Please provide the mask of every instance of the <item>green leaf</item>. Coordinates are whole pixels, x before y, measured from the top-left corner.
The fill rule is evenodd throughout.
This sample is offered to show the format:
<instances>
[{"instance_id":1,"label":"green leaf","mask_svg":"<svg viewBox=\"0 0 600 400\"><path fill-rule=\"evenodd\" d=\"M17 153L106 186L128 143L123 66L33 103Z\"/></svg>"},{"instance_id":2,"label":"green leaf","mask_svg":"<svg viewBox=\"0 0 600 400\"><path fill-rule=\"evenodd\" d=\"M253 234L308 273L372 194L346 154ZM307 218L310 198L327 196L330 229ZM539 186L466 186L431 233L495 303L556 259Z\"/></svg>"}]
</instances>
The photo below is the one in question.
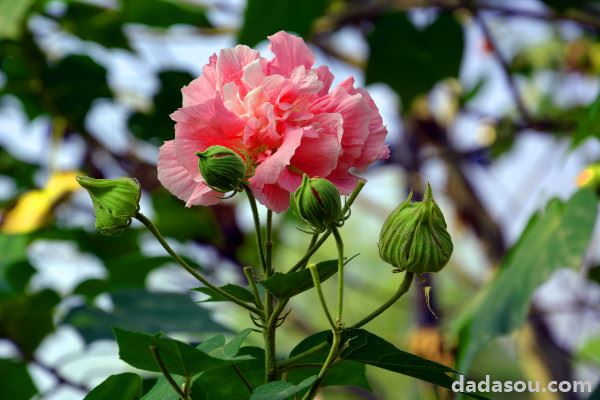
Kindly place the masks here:
<instances>
[{"instance_id":1,"label":"green leaf","mask_svg":"<svg viewBox=\"0 0 600 400\"><path fill-rule=\"evenodd\" d=\"M596 139L600 139L600 94L594 101L588 105L584 112L583 116L578 119L577 125L571 143L571 150L577 147L587 139L594 136Z\"/></svg>"},{"instance_id":2,"label":"green leaf","mask_svg":"<svg viewBox=\"0 0 600 400\"><path fill-rule=\"evenodd\" d=\"M30 240L27 235L17 235L0 233L0 254L2 254L2 258L0 258L0 297L22 292L31 277L35 271L26 258L26 250Z\"/></svg>"},{"instance_id":3,"label":"green leaf","mask_svg":"<svg viewBox=\"0 0 600 400\"><path fill-rule=\"evenodd\" d=\"M448 375L458 373L458 372L449 367L422 358L397 348L392 344L377 336L363 329L349 329L344 331L343 340L346 344L346 348L342 353L342 359L363 363L412 377L450 389L453 381Z\"/></svg>"},{"instance_id":4,"label":"green leaf","mask_svg":"<svg viewBox=\"0 0 600 400\"><path fill-rule=\"evenodd\" d=\"M600 400L600 384L598 384L588 399L589 400Z\"/></svg>"},{"instance_id":5,"label":"green leaf","mask_svg":"<svg viewBox=\"0 0 600 400\"><path fill-rule=\"evenodd\" d=\"M205 8L193 3L181 0L127 0L121 2L123 19L126 23L137 23L147 25L158 28L166 28L176 24L185 24L200 27L212 27L207 17Z\"/></svg>"},{"instance_id":6,"label":"green leaf","mask_svg":"<svg viewBox=\"0 0 600 400\"><path fill-rule=\"evenodd\" d=\"M170 237L181 241L194 240L211 243L218 245L222 245L225 239L220 225L218 224L212 207L194 207L190 208L182 207L181 201L165 190L160 189L154 192L152 198L153 206L156 211L156 219L155 223L160 232L166 237ZM231 238L232 234L228 233L228 240L232 240ZM181 221L186 221L186 224L181 224ZM176 98L181 99L178 93Z\"/></svg>"},{"instance_id":7,"label":"green leaf","mask_svg":"<svg viewBox=\"0 0 600 400\"><path fill-rule=\"evenodd\" d=\"M314 287L313 281L309 269L304 269L299 271L291 273L281 273L277 272L267 279L260 283L274 295L280 299L292 297ZM317 270L322 283L334 275L337 271L337 260L328 260L317 264ZM349 263L356 255L346 260L345 265Z\"/></svg>"},{"instance_id":8,"label":"green leaf","mask_svg":"<svg viewBox=\"0 0 600 400\"><path fill-rule=\"evenodd\" d=\"M97 340L113 338L112 327L120 327L125 329L143 331L188 332L226 332L226 329L212 320L209 312L195 304L188 295L178 293L148 292L142 289L132 289L130 290L122 290L111 294L114 306L110 313L89 305L76 307L69 311L64 322L74 326L82 335L85 341L89 343Z\"/></svg>"},{"instance_id":9,"label":"green leaf","mask_svg":"<svg viewBox=\"0 0 600 400\"><path fill-rule=\"evenodd\" d=\"M598 284L600 284L600 266L598 265L593 267L588 270L588 279Z\"/></svg>"},{"instance_id":10,"label":"green leaf","mask_svg":"<svg viewBox=\"0 0 600 400\"><path fill-rule=\"evenodd\" d=\"M54 292L50 290L44 290L34 294L20 294L0 301L0 337L11 340L17 346L24 357L28 359L32 357L37 347L47 335L54 330L53 314L53 310L60 300L59 296Z\"/></svg>"},{"instance_id":11,"label":"green leaf","mask_svg":"<svg viewBox=\"0 0 600 400\"><path fill-rule=\"evenodd\" d=\"M596 336L587 341L578 352L578 356L584 360L588 361L592 361L598 365L600 365L600 336Z\"/></svg>"},{"instance_id":12,"label":"green leaf","mask_svg":"<svg viewBox=\"0 0 600 400\"><path fill-rule=\"evenodd\" d=\"M414 98L429 91L439 81L448 77L456 77L459 72L464 46L463 31L461 26L452 15L443 13L431 24L423 29L416 28L410 21L405 13L399 12L392 12L379 17L375 22L374 27L368 37L368 42L370 46L370 54L366 70L366 84L379 82L387 84L398 93L402 101L404 112L408 111Z\"/></svg>"},{"instance_id":13,"label":"green leaf","mask_svg":"<svg viewBox=\"0 0 600 400\"><path fill-rule=\"evenodd\" d=\"M294 395L308 388L316 381L317 377L315 374L296 385L289 382L283 381L276 381L264 384L255 389L250 397L250 400L285 400Z\"/></svg>"},{"instance_id":14,"label":"green leaf","mask_svg":"<svg viewBox=\"0 0 600 400\"><path fill-rule=\"evenodd\" d=\"M145 113L139 112L133 114L128 121L129 130L137 137L159 145L164 141L172 138L174 131L174 123L169 114L177 109L181 106L181 89L192 81L194 77L186 71L161 71L158 76L161 83L160 91L153 96L153 107L151 111Z\"/></svg>"},{"instance_id":15,"label":"green leaf","mask_svg":"<svg viewBox=\"0 0 600 400\"><path fill-rule=\"evenodd\" d=\"M296 33L305 38L309 36L314 21L324 13L328 5L329 1L325 0L306 0L302 1L292 0L280 0L276 1L264 0L248 0L244 17L244 23L238 35L238 42L245 44L249 46L253 46L262 41L267 39L267 36L271 35L281 30Z\"/></svg>"},{"instance_id":16,"label":"green leaf","mask_svg":"<svg viewBox=\"0 0 600 400\"><path fill-rule=\"evenodd\" d=\"M129 50L130 48L128 40L123 31L123 21L119 11L93 4L76 1L69 1L65 12L57 21L64 30L73 34L83 40L96 42L108 48L121 48Z\"/></svg>"},{"instance_id":17,"label":"green leaf","mask_svg":"<svg viewBox=\"0 0 600 400\"><path fill-rule=\"evenodd\" d=\"M169 382L162 375L154 385L142 398L142 400L180 400L179 396L174 390ZM178 385L184 385L186 378L184 377L175 375L173 378ZM195 395L192 399L196 400Z\"/></svg>"},{"instance_id":18,"label":"green leaf","mask_svg":"<svg viewBox=\"0 0 600 400\"><path fill-rule=\"evenodd\" d=\"M38 391L28 372L27 365L23 363L5 359L0 359L0 384L2 396L3 398L13 400L30 400Z\"/></svg>"},{"instance_id":19,"label":"green leaf","mask_svg":"<svg viewBox=\"0 0 600 400\"><path fill-rule=\"evenodd\" d=\"M84 129L85 118L94 101L100 98L110 98L112 94L107 82L107 70L88 56L82 55L71 55L62 59L57 63L50 66L45 72L42 78L46 87L45 92L51 99L56 107L56 111L67 118L78 129Z\"/></svg>"},{"instance_id":20,"label":"green leaf","mask_svg":"<svg viewBox=\"0 0 600 400\"><path fill-rule=\"evenodd\" d=\"M115 327L114 331L119 348L119 357L132 366L144 370L156 372L161 371L150 349L154 345L158 350L159 354L167 369L174 374L190 377L201 372L206 371L228 365L237 361L249 359L249 355L225 359L221 359L210 355L185 343L159 335L152 336L147 334L127 331Z\"/></svg>"},{"instance_id":21,"label":"green leaf","mask_svg":"<svg viewBox=\"0 0 600 400\"><path fill-rule=\"evenodd\" d=\"M366 365L358 362L343 360L333 365L328 372L320 386L353 386L360 387L366 390L372 390L366 376ZM308 350L321 343L325 342L331 336L329 332L321 332L310 336L299 343L290 353L290 358ZM300 382L308 377L319 373L320 368L303 368L301 369L293 369L287 372L287 380L293 383ZM329 347L324 347L322 350L308 357L302 359L302 363L323 363L328 355Z\"/></svg>"},{"instance_id":22,"label":"green leaf","mask_svg":"<svg viewBox=\"0 0 600 400\"><path fill-rule=\"evenodd\" d=\"M26 26L23 22L30 8L35 2L35 0L0 0L0 39L15 39L20 36L22 28Z\"/></svg>"},{"instance_id":23,"label":"green leaf","mask_svg":"<svg viewBox=\"0 0 600 400\"><path fill-rule=\"evenodd\" d=\"M134 373L124 373L116 375L111 375L89 393L83 400L103 400L107 399L116 400L136 400L141 398L142 394L142 378L138 375Z\"/></svg>"},{"instance_id":24,"label":"green leaf","mask_svg":"<svg viewBox=\"0 0 600 400\"><path fill-rule=\"evenodd\" d=\"M248 398L250 391L236 370L237 369L250 384L254 387L260 386L264 381L264 351L256 347L242 347L237 355L253 357L253 359L237 362L236 361L235 368L231 365L202 373L194 382L192 389L192 396L194 400L240 400L240 398Z\"/></svg>"},{"instance_id":25,"label":"green leaf","mask_svg":"<svg viewBox=\"0 0 600 400\"><path fill-rule=\"evenodd\" d=\"M502 262L499 272L471 308L461 317L459 359L459 368L466 369L479 349L490 340L499 335L507 334L522 325L526 317L532 296L537 287L546 281L558 268L579 266L590 239L597 214L597 197L590 189L583 189L574 194L565 204L555 198L549 202L545 210L537 213L532 217L517 243L513 247Z\"/></svg>"},{"instance_id":26,"label":"green leaf","mask_svg":"<svg viewBox=\"0 0 600 400\"><path fill-rule=\"evenodd\" d=\"M243 287L233 284L227 284L220 287L220 289L242 301L250 303L254 303L254 297L252 293L247 289ZM213 302L230 301L219 293L210 288L206 287L199 287L192 290L203 293L210 296L209 298L202 302Z\"/></svg>"}]
</instances>

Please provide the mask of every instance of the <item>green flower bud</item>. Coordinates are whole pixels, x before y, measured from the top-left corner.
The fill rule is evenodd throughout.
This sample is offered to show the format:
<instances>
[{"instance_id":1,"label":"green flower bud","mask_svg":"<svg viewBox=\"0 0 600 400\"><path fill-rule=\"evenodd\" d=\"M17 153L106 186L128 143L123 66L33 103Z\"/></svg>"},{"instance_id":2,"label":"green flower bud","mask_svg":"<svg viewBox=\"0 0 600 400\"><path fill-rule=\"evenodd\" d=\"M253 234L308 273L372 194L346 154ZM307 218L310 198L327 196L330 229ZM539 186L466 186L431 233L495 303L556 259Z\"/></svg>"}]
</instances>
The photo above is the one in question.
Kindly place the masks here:
<instances>
[{"instance_id":1,"label":"green flower bud","mask_svg":"<svg viewBox=\"0 0 600 400\"><path fill-rule=\"evenodd\" d=\"M224 193L241 190L241 185L245 182L247 166L243 159L234 151L226 147L216 145L208 148L203 152L195 153L199 158L199 169L207 185L212 189L219 192Z\"/></svg>"},{"instance_id":2,"label":"green flower bud","mask_svg":"<svg viewBox=\"0 0 600 400\"><path fill-rule=\"evenodd\" d=\"M330 182L323 178L309 178L309 175L304 174L302 183L295 193L294 198L300 218L314 230L320 232L332 226L338 225L343 220L343 216L340 195L336 187Z\"/></svg>"},{"instance_id":3,"label":"green flower bud","mask_svg":"<svg viewBox=\"0 0 600 400\"><path fill-rule=\"evenodd\" d=\"M453 245L442 212L432 197L431 188L428 183L423 202L411 202L412 194L389 215L382 228L379 240L379 252L382 259L395 267L397 271L406 271L420 274L440 271L447 263L453 250Z\"/></svg>"},{"instance_id":4,"label":"green flower bud","mask_svg":"<svg viewBox=\"0 0 600 400\"><path fill-rule=\"evenodd\" d=\"M134 179L124 177L116 179L95 179L78 175L77 180L80 185L87 190L92 200L96 216L96 228L101 234L111 236L119 233L131 224L131 220L139 210L139 202L141 195L141 189L139 183Z\"/></svg>"}]
</instances>

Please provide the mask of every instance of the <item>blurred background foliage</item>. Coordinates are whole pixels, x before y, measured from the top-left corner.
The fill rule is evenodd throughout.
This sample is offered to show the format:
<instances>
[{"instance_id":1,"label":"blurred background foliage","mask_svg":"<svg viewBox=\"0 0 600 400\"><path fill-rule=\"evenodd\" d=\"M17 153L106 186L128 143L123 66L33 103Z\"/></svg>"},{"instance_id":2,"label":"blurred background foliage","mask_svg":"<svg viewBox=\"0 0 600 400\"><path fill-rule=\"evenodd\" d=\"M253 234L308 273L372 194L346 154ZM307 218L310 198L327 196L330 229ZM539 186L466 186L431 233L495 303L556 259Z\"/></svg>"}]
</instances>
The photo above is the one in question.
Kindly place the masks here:
<instances>
[{"instance_id":1,"label":"blurred background foliage","mask_svg":"<svg viewBox=\"0 0 600 400\"><path fill-rule=\"evenodd\" d=\"M348 248L360 254L348 269L349 319L356 319L388 297L400 282L378 258L375 238L386 214L412 189L419 195L426 181L431 181L449 222L456 252L444 272L428 279L436 318L426 309L422 286L369 327L398 346L469 373L473 378L551 380L587 380L597 385L600 367L600 253L594 227L598 200L591 189L600 187L600 96L600 2L593 0L565 1L421 0L68 0L0 0L0 399L79 399L108 375L129 369L117 358L112 326L146 332L162 331L198 341L217 331L228 335L249 325L248 315L221 304L205 302L186 275L180 272L137 224L114 239L94 233L92 206L73 178L81 172L94 177L137 177L144 190L142 207L185 258L220 283L243 281L241 268L256 261L250 217L239 198L211 207L189 209L159 186L156 175L157 146L174 135L169 114L181 105L180 88L197 76L211 53L239 42L265 50L265 36L283 29L302 35L316 51L318 62L330 64L338 80L351 73L372 92L388 126L393 157L368 171L369 182L343 232ZM321 399L434 399L451 397L449 393L392 373L368 368L368 382L356 380L356 387L325 389ZM325 329L326 321L316 313L314 296L301 295L291 306L292 311L279 337L282 355L308 334ZM298 258L308 241L292 211L278 216L275 237L276 264L286 266ZM598 399L589 393L493 395L498 399ZM317 255L333 259L336 250L329 244ZM143 386L147 391L157 377L148 375Z\"/></svg>"}]
</instances>

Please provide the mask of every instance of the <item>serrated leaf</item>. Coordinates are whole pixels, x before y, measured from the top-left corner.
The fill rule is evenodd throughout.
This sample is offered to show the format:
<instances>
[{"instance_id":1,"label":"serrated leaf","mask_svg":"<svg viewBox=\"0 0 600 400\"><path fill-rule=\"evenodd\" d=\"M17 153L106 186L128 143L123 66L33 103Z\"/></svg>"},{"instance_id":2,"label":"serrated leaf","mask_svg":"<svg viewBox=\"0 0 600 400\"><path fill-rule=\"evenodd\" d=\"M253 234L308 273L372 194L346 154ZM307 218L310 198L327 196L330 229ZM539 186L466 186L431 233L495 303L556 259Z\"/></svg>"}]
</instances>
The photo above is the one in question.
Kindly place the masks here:
<instances>
[{"instance_id":1,"label":"serrated leaf","mask_svg":"<svg viewBox=\"0 0 600 400\"><path fill-rule=\"evenodd\" d=\"M295 385L289 382L283 381L276 381L261 385L255 389L250 397L250 400L287 400L289 397L309 388L316 380L318 376L314 375Z\"/></svg>"},{"instance_id":2,"label":"serrated leaf","mask_svg":"<svg viewBox=\"0 0 600 400\"><path fill-rule=\"evenodd\" d=\"M131 23L137 23L159 28L167 28L176 24L185 24L200 27L212 27L207 17L205 8L200 5L181 0L127 0L121 2L121 9L124 22Z\"/></svg>"},{"instance_id":3,"label":"serrated leaf","mask_svg":"<svg viewBox=\"0 0 600 400\"><path fill-rule=\"evenodd\" d=\"M571 150L577 147L587 139L591 137L598 139L600 139L600 94L593 102L588 105L584 111L584 114L578 120L577 126L573 135L571 143Z\"/></svg>"},{"instance_id":4,"label":"serrated leaf","mask_svg":"<svg viewBox=\"0 0 600 400\"><path fill-rule=\"evenodd\" d=\"M103 400L107 399L116 400L136 400L141 398L142 394L142 378L138 375L134 373L121 373L123 374L111 375L99 385L92 390L83 400Z\"/></svg>"},{"instance_id":5,"label":"serrated leaf","mask_svg":"<svg viewBox=\"0 0 600 400\"><path fill-rule=\"evenodd\" d=\"M463 314L460 327L459 368L466 369L479 349L490 340L497 336L507 334L522 325L525 320L534 291L543 283L559 268L568 267L574 268L580 266L592 233L596 218L598 201L596 196L590 189L584 189L577 192L565 203L556 199L551 200L544 210L533 215L520 238L504 259L497 274L470 309Z\"/></svg>"}]
</instances>

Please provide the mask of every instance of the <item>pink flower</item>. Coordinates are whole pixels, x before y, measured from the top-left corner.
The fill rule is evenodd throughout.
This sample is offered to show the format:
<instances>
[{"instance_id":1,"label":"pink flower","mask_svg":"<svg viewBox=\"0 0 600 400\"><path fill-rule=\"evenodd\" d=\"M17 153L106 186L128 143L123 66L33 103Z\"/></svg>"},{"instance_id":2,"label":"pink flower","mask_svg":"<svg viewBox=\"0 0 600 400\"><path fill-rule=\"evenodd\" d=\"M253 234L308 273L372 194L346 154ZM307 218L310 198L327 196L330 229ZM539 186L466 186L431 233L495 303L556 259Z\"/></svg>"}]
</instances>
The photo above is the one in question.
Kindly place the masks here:
<instances>
[{"instance_id":1,"label":"pink flower","mask_svg":"<svg viewBox=\"0 0 600 400\"><path fill-rule=\"evenodd\" d=\"M246 157L251 157L256 166L255 173L249 180L251 189L257 200L273 211L285 211L289 206L290 194L299 187L303 174L327 178L344 194L350 194L359 180L350 170L364 171L375 160L389 158L389 151L384 142L387 132L375 103L365 90L355 88L353 78L348 78L330 92L333 76L325 65L313 69L314 57L303 39L280 31L269 38L274 58L269 61L247 46L239 45L231 49L224 49L211 57L201 76L182 89L183 107L171 114L175 124L175 139L164 143L160 150L158 165L158 177L161 183L176 196L186 202L186 206L216 204L224 195L207 187L199 171L196 153L214 145L226 146Z\"/></svg>"}]
</instances>

